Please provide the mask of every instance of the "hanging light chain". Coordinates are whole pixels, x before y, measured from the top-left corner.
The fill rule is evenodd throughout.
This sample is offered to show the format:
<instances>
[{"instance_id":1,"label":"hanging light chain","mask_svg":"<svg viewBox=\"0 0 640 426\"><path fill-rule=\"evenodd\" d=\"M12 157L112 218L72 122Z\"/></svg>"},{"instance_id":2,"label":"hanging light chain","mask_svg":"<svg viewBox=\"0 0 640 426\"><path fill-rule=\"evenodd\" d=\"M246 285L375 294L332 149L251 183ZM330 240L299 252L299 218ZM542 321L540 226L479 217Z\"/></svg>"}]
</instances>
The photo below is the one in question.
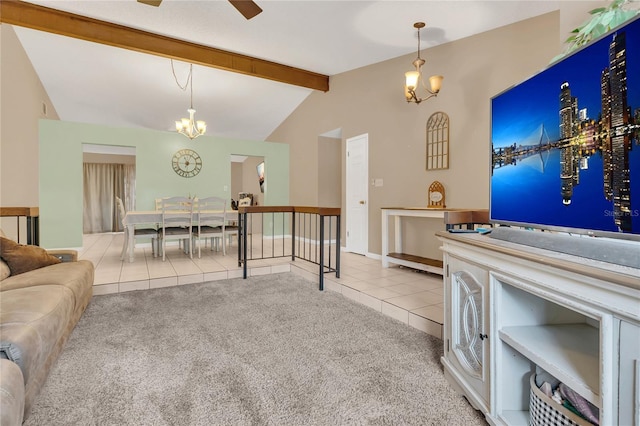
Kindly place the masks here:
<instances>
[{"instance_id":1,"label":"hanging light chain","mask_svg":"<svg viewBox=\"0 0 640 426\"><path fill-rule=\"evenodd\" d=\"M421 40L420 31L421 27L418 26L417 29L418 42L417 55L417 59L421 59L420 54L421 48L420 50L421 44Z\"/></svg>"},{"instance_id":2,"label":"hanging light chain","mask_svg":"<svg viewBox=\"0 0 640 426\"><path fill-rule=\"evenodd\" d=\"M175 72L174 66L173 59L171 59L171 63L172 71L176 83L181 90L186 91L186 89L190 82L192 78L192 64L190 64L189 75L188 73L187 79L184 86L181 85L178 81L178 79ZM192 87L192 82L191 85Z\"/></svg>"}]
</instances>

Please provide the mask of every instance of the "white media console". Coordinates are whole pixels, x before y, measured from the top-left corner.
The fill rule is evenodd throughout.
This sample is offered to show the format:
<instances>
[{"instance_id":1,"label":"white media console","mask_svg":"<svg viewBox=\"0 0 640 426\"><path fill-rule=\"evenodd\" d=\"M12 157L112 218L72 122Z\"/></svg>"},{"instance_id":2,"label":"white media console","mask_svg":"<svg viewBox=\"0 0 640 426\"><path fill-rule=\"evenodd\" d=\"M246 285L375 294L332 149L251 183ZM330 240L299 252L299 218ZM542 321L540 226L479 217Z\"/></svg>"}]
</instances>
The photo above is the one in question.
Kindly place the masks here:
<instances>
[{"instance_id":1,"label":"white media console","mask_svg":"<svg viewBox=\"0 0 640 426\"><path fill-rule=\"evenodd\" d=\"M448 380L477 409L481 410L491 425L529 425L530 375L543 368L599 408L601 425L640 426L640 269L495 239L487 235L438 232L444 254L445 303L443 366ZM623 242L630 251L640 253L640 243Z\"/></svg>"}]
</instances>

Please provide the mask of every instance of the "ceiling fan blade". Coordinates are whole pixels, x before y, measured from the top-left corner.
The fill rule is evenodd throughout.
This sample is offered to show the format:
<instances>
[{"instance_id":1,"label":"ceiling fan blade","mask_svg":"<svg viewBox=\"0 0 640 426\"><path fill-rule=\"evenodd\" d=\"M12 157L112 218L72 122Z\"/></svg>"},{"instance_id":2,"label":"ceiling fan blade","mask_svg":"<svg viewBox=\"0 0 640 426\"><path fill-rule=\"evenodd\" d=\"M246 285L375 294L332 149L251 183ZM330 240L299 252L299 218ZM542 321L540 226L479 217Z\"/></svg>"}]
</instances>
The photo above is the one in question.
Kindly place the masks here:
<instances>
[{"instance_id":1,"label":"ceiling fan blade","mask_svg":"<svg viewBox=\"0 0 640 426\"><path fill-rule=\"evenodd\" d=\"M248 20L254 17L263 11L256 3L251 0L227 0Z\"/></svg>"},{"instance_id":2,"label":"ceiling fan blade","mask_svg":"<svg viewBox=\"0 0 640 426\"><path fill-rule=\"evenodd\" d=\"M157 7L161 5L162 0L137 0L138 2L149 5Z\"/></svg>"}]
</instances>

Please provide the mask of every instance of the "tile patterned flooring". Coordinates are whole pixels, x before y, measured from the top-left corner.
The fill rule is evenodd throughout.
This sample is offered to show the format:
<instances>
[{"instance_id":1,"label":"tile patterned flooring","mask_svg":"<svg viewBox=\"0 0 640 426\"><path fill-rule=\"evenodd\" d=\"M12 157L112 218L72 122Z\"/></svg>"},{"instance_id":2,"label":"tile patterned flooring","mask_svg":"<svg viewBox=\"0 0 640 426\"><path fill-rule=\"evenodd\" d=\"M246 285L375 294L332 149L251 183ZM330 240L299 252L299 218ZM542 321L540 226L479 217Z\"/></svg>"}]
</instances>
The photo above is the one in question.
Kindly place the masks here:
<instances>
[{"instance_id":1,"label":"tile patterned flooring","mask_svg":"<svg viewBox=\"0 0 640 426\"><path fill-rule=\"evenodd\" d=\"M79 258L92 261L95 267L94 295L149 289L241 277L242 270L237 264L237 244L232 244L224 257L221 252L203 248L202 257L198 258L196 249L192 260L177 245L167 246L166 261L152 255L150 244L137 244L135 250L135 260L131 263L119 260L124 238L122 233L86 234L83 239L83 247L79 252ZM380 260L341 251L341 265L340 278L336 278L334 273L325 273L325 290L334 291L415 328L442 339L443 309L443 281L441 276L396 266L383 268ZM293 263L289 257L271 259L249 260L249 276L283 272L293 272L309 280L315 288L318 284L318 265L298 259Z\"/></svg>"}]
</instances>

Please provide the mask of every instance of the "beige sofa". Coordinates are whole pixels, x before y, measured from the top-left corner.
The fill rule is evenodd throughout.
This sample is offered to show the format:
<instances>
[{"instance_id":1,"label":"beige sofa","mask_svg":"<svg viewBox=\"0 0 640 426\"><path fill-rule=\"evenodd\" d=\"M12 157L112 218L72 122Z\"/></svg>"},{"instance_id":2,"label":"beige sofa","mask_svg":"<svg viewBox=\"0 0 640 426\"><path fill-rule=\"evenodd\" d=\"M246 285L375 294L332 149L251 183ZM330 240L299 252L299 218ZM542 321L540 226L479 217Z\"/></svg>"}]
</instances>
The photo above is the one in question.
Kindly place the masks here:
<instances>
[{"instance_id":1,"label":"beige sofa","mask_svg":"<svg viewBox=\"0 0 640 426\"><path fill-rule=\"evenodd\" d=\"M26 419L34 399L39 392L64 345L92 297L94 274L93 264L85 260L78 261L76 251L46 251L33 246L22 246L0 236L0 425L19 425ZM35 251L47 267L38 265L39 259L22 266L21 260L30 256ZM22 256L23 252L29 255Z\"/></svg>"}]
</instances>

